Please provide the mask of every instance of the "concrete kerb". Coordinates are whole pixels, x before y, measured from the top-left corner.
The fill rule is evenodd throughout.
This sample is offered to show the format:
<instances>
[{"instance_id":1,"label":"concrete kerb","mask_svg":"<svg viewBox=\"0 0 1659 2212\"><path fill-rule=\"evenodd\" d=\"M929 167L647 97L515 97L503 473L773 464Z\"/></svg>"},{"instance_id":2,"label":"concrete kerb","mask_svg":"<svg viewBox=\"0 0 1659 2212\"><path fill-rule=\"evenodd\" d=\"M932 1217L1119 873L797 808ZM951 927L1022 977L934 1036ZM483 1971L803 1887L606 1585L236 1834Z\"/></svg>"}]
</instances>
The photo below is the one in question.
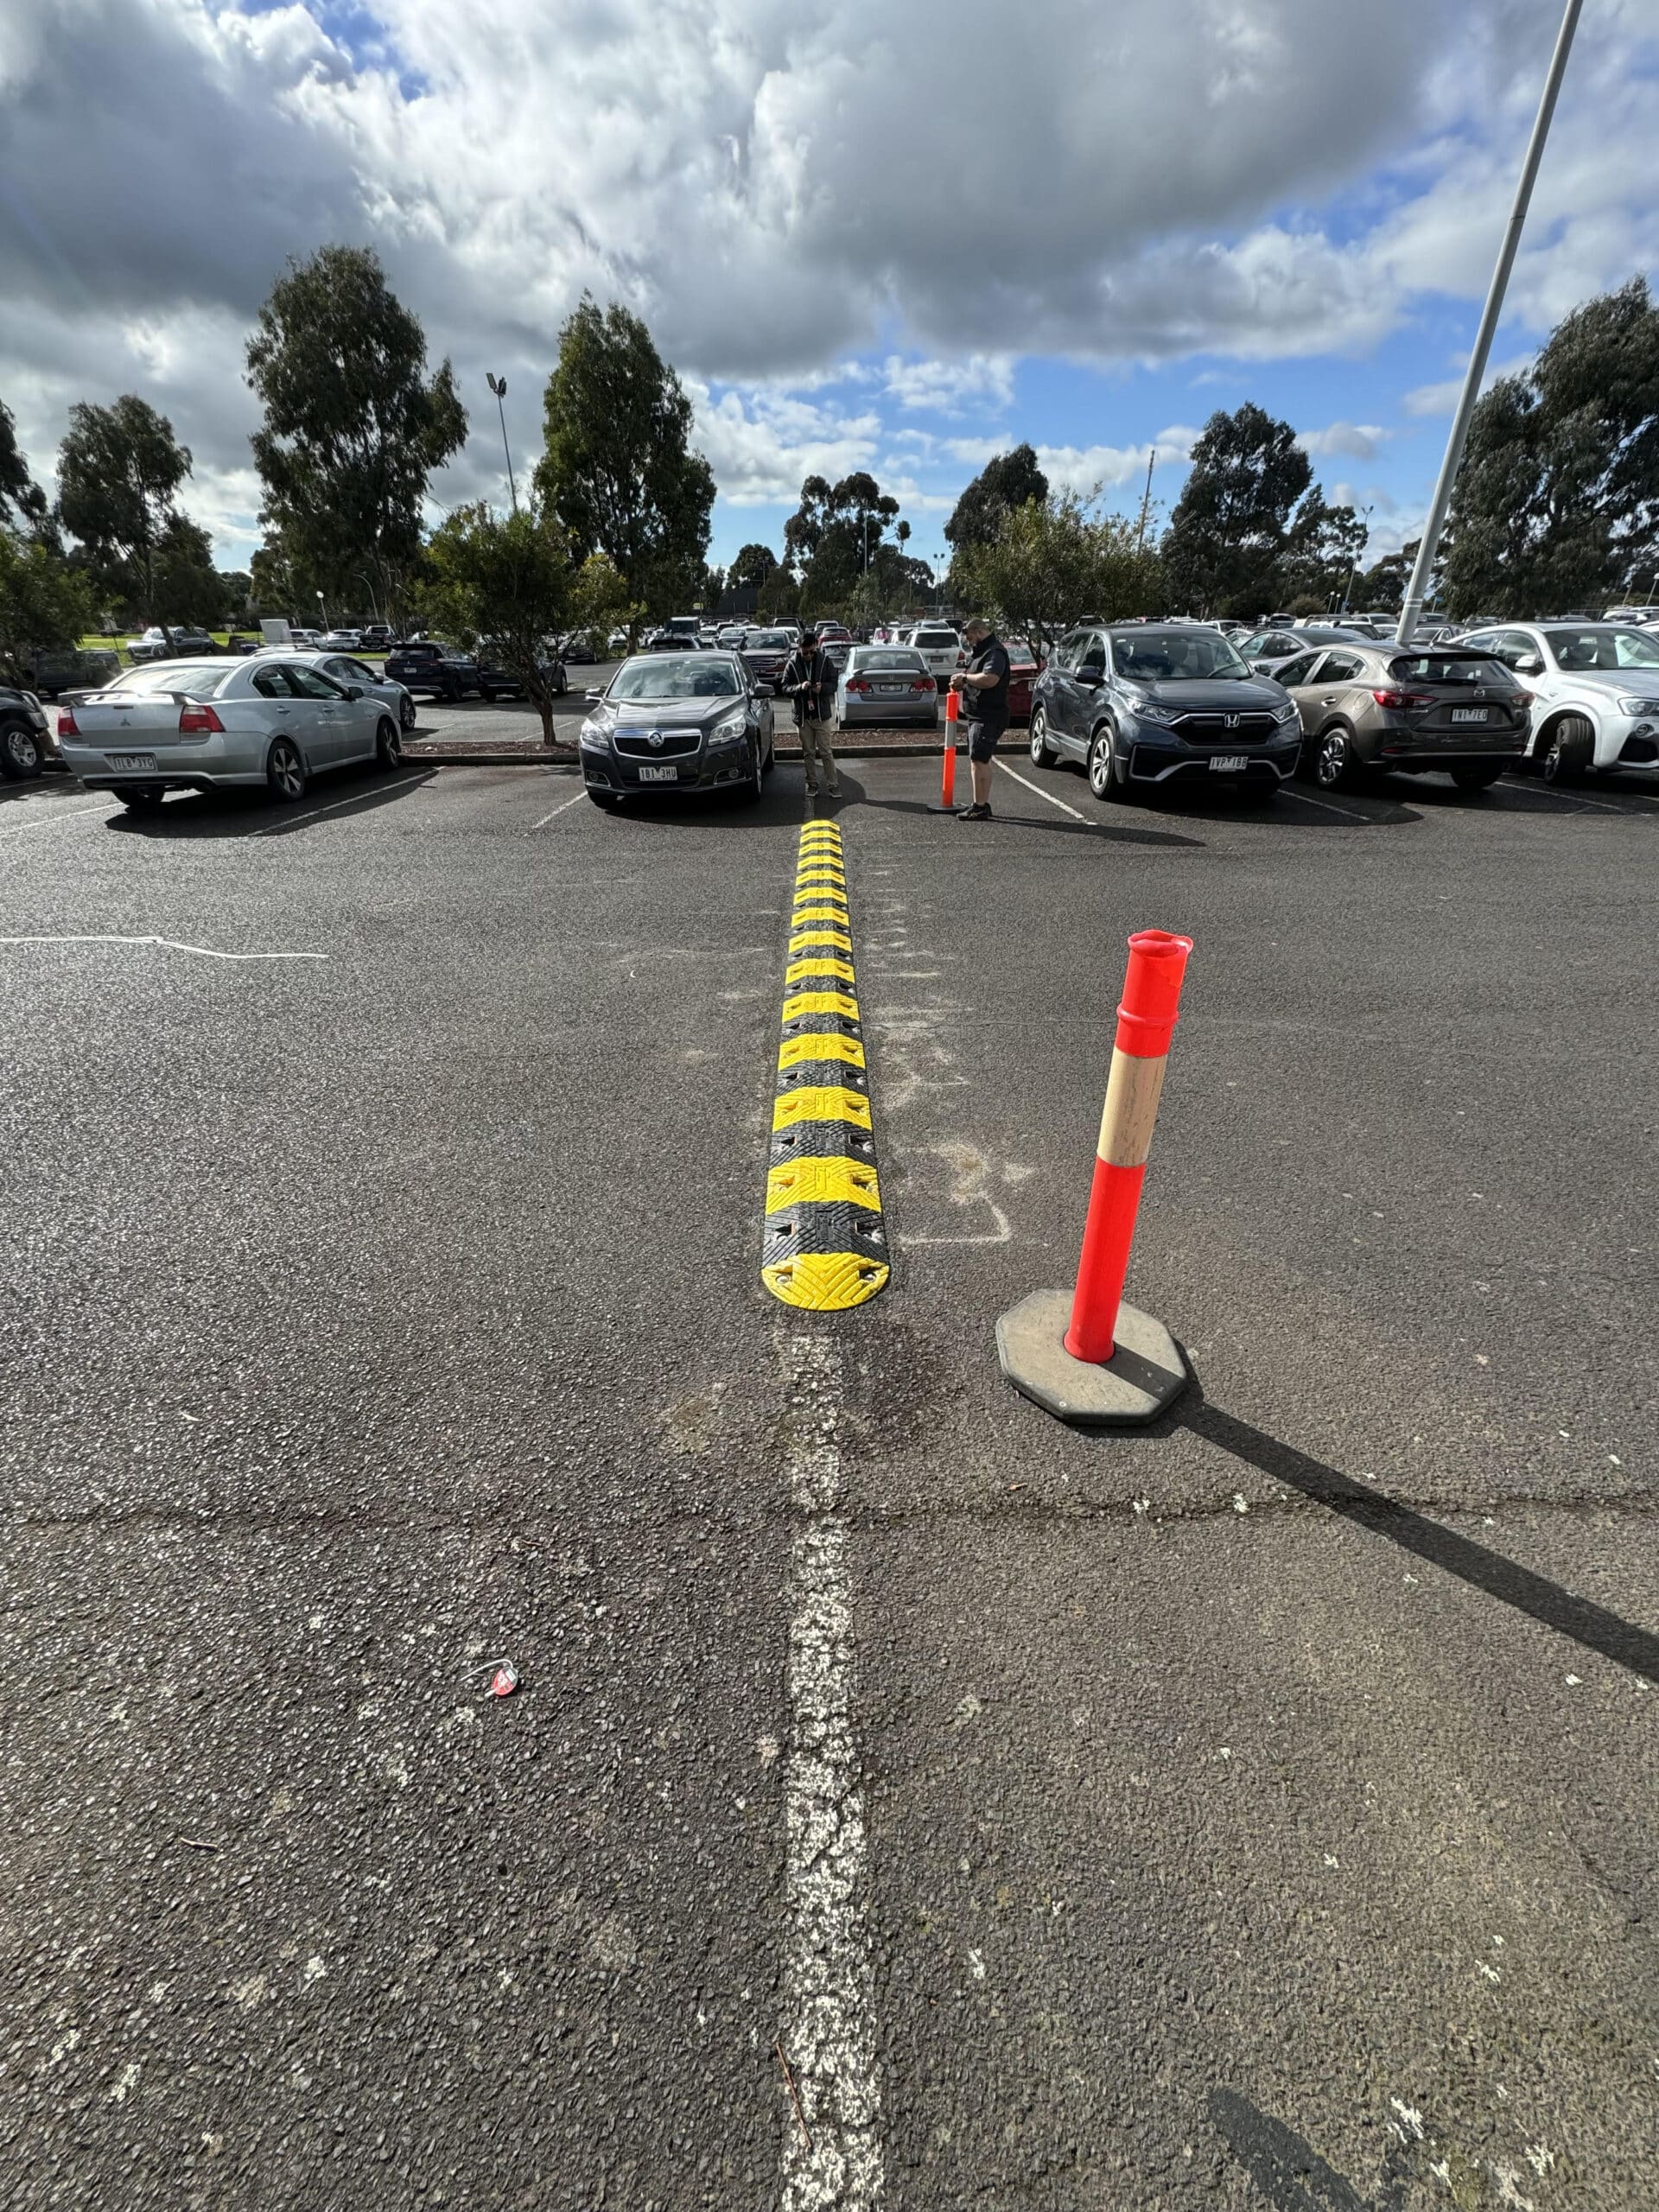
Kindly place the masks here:
<instances>
[{"instance_id":1,"label":"concrete kerb","mask_svg":"<svg viewBox=\"0 0 1659 2212\"><path fill-rule=\"evenodd\" d=\"M523 766L551 765L575 767L580 764L575 747L489 747L416 741L405 741L402 749L404 761L433 766ZM907 741L888 744L834 743L836 759L936 758L941 750L939 740L924 743ZM1027 745L1022 741L998 744L997 753L1024 753ZM798 761L801 757L798 747L778 746L779 760Z\"/></svg>"}]
</instances>

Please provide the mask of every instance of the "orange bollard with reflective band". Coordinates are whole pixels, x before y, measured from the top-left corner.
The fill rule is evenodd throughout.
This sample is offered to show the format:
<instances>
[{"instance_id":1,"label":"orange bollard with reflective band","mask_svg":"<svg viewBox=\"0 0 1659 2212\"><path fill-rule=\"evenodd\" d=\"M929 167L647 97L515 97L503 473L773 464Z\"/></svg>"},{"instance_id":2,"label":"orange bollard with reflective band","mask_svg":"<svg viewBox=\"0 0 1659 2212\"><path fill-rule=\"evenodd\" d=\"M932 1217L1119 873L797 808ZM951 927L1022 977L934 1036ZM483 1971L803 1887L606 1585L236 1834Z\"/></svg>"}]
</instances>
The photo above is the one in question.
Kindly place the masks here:
<instances>
[{"instance_id":1,"label":"orange bollard with reflective band","mask_svg":"<svg viewBox=\"0 0 1659 2212\"><path fill-rule=\"evenodd\" d=\"M945 705L945 730L943 758L941 811L954 810L957 747L961 694L951 690L947 692Z\"/></svg>"},{"instance_id":2,"label":"orange bollard with reflective band","mask_svg":"<svg viewBox=\"0 0 1659 2212\"><path fill-rule=\"evenodd\" d=\"M1184 1357L1164 1325L1122 1300L1147 1159L1192 939L1156 929L1132 935L1077 1276L1073 1292L1039 1291L998 1319L998 1358L1014 1387L1061 1419L1079 1427L1132 1427L1158 1418L1189 1379Z\"/></svg>"}]
</instances>

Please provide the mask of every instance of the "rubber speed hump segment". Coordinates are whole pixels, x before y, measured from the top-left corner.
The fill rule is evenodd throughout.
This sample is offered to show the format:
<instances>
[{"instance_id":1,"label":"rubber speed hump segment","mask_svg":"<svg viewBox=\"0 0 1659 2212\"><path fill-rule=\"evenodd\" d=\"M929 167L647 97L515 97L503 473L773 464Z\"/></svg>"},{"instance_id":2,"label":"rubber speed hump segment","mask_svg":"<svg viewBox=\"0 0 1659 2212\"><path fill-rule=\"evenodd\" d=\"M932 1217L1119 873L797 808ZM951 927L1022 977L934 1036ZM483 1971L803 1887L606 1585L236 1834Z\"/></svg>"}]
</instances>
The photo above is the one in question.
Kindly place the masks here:
<instances>
[{"instance_id":1,"label":"rubber speed hump segment","mask_svg":"<svg viewBox=\"0 0 1659 2212\"><path fill-rule=\"evenodd\" d=\"M765 1205L762 1281L773 1296L797 1308L830 1312L855 1306L875 1296L890 1280L890 1257L882 1214L841 835L832 823L813 823L801 833L789 940Z\"/></svg>"}]
</instances>

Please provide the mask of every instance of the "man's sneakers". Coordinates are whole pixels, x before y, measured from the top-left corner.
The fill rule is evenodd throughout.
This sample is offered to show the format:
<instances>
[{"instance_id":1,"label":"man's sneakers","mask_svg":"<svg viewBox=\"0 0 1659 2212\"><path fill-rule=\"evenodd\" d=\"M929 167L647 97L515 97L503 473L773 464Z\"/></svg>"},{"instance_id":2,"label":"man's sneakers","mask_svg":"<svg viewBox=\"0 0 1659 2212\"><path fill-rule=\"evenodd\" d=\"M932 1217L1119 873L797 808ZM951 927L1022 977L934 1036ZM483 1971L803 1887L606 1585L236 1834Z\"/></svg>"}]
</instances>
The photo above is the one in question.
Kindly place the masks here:
<instances>
[{"instance_id":1,"label":"man's sneakers","mask_svg":"<svg viewBox=\"0 0 1659 2212\"><path fill-rule=\"evenodd\" d=\"M976 803L958 810L957 818L961 821L991 821L994 817L989 804Z\"/></svg>"}]
</instances>

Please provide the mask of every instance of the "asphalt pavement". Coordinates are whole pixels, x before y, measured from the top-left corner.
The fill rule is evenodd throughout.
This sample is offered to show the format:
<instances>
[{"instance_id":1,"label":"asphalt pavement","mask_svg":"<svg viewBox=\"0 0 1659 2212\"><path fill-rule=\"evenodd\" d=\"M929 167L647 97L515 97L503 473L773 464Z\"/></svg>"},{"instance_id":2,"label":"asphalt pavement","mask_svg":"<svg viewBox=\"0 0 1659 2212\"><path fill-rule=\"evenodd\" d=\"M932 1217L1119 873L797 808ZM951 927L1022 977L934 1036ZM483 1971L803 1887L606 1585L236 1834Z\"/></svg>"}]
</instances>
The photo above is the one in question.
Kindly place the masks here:
<instances>
[{"instance_id":1,"label":"asphalt pavement","mask_svg":"<svg viewBox=\"0 0 1659 2212\"><path fill-rule=\"evenodd\" d=\"M298 809L185 795L140 819L57 779L0 790L0 1020L3 1020L6 1943L0 1955L1 2171L16 2207L460 2206L1205 2212L1648 2212L1659 2155L1654 1834L1659 1572L1655 1549L1653 793L1437 784L1122 810L1020 758L998 766L991 824L931 814L932 762L848 761L841 826L893 1278L876 1301L839 1316L792 1312L760 1287L760 1226L802 785L785 764L759 807L663 799L601 815L566 771L428 767L315 785ZM1195 938L1128 1289L1188 1347L1198 1385L1154 1432L1094 1439L1058 1427L1001 1380L995 1314L1074 1270L1128 931L1158 924Z\"/></svg>"}]
</instances>

